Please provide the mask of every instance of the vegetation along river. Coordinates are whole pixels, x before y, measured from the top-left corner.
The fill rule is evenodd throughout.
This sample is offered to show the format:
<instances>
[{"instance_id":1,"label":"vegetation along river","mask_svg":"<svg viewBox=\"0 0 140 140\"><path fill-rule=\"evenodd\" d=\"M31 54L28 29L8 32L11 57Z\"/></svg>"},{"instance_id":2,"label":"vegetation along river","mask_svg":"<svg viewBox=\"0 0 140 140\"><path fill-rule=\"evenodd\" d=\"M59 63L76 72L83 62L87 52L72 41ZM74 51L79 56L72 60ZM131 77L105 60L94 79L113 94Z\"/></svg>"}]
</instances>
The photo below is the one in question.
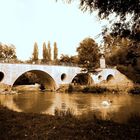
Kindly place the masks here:
<instances>
[{"instance_id":1,"label":"vegetation along river","mask_svg":"<svg viewBox=\"0 0 140 140\"><path fill-rule=\"evenodd\" d=\"M140 102L140 96L138 95L127 95L105 94L101 94L99 95L95 94L71 93L73 94L61 93L53 93L33 91L25 91L20 94L6 95L4 95L0 94L0 104L7 107L12 110L19 112L31 112L36 113L51 114L53 115L56 109L60 110L65 111L70 108L73 114L77 115L81 115L89 113L94 113L97 117L101 117L103 119L112 119L115 121L119 122L123 122L127 120L132 114L135 114L140 115L140 108L139 110ZM103 102L105 101L109 101L109 100L113 101L108 105L104 105Z\"/></svg>"}]
</instances>

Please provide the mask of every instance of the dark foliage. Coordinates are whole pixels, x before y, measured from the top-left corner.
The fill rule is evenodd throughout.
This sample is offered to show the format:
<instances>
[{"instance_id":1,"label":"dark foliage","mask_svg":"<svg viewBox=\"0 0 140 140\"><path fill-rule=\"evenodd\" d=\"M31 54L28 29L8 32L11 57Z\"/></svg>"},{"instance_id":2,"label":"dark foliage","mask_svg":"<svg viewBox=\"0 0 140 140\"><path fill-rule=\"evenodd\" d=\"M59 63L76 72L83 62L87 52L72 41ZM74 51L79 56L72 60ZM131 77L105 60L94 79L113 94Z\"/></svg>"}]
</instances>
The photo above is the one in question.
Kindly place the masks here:
<instances>
[{"instance_id":1,"label":"dark foliage","mask_svg":"<svg viewBox=\"0 0 140 140\"><path fill-rule=\"evenodd\" d=\"M113 27L112 25L112 34L116 36L116 35L120 35L124 37L125 36L132 38L138 41L139 39L140 41L140 25L139 27L140 21L140 0L79 0L80 9L85 12L86 11L90 11L91 14L94 10L98 11L98 16L102 19L109 18L110 15L114 13L116 14L116 17L119 17L120 21L117 22L117 24L115 20ZM129 16L132 18L128 21L127 22L127 17ZM71 0L64 0L68 2L73 1Z\"/></svg>"},{"instance_id":2,"label":"dark foliage","mask_svg":"<svg viewBox=\"0 0 140 140\"><path fill-rule=\"evenodd\" d=\"M129 90L129 93L133 94L137 94L140 95L140 86L134 86L133 88Z\"/></svg>"},{"instance_id":3,"label":"dark foliage","mask_svg":"<svg viewBox=\"0 0 140 140\"><path fill-rule=\"evenodd\" d=\"M83 90L84 93L103 93L108 91L109 90L105 87L95 86L91 86L89 87L85 87Z\"/></svg>"},{"instance_id":4,"label":"dark foliage","mask_svg":"<svg viewBox=\"0 0 140 140\"><path fill-rule=\"evenodd\" d=\"M57 111L55 112L55 116L39 114L14 112L2 107L0 107L0 139L3 140L36 140L40 139L41 140L81 140L91 140L95 139L96 140L98 139L103 140L103 139L112 140L124 139L125 140L140 139L140 132L139 134L140 128L140 117L138 116L134 116L134 114L126 124L122 124L116 123L110 120L104 120L98 119L94 116L91 115L91 117L88 116L83 119L74 117L73 116L70 111L66 112L61 112Z\"/></svg>"},{"instance_id":5,"label":"dark foliage","mask_svg":"<svg viewBox=\"0 0 140 140\"><path fill-rule=\"evenodd\" d=\"M80 73L76 75L72 81L72 83L74 83L80 85L90 85L93 81L89 73Z\"/></svg>"},{"instance_id":6,"label":"dark foliage","mask_svg":"<svg viewBox=\"0 0 140 140\"><path fill-rule=\"evenodd\" d=\"M85 39L81 41L78 48L77 49L79 61L79 64L83 65L84 68L85 66L88 70L88 71L97 67L99 63L99 54L100 56L99 51L99 47L97 43L91 38L85 38Z\"/></svg>"},{"instance_id":7,"label":"dark foliage","mask_svg":"<svg viewBox=\"0 0 140 140\"><path fill-rule=\"evenodd\" d=\"M125 20L125 17L128 13L133 14L134 14L132 19L136 21L140 15L140 0L80 0L80 5L82 10L88 10L88 8L91 12L95 10L96 9L100 10L99 11L99 16L104 18L108 16L113 12L114 12L121 16L121 19Z\"/></svg>"}]
</instances>

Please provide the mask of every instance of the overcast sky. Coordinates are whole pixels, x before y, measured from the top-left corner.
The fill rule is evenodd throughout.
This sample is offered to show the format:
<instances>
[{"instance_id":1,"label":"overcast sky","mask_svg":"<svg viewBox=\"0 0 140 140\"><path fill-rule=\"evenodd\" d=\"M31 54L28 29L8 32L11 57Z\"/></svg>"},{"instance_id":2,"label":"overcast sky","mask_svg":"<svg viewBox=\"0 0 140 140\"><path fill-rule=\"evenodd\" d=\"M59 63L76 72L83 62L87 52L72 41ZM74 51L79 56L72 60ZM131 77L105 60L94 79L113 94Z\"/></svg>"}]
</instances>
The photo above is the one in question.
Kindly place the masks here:
<instances>
[{"instance_id":1,"label":"overcast sky","mask_svg":"<svg viewBox=\"0 0 140 140\"><path fill-rule=\"evenodd\" d=\"M28 59L31 57L33 50L34 42L38 42L39 52L40 59L42 56L42 45L44 41L46 44L50 41L52 49L54 41L56 41L58 47L59 57L61 54L76 55L76 49L82 40L87 37L91 37L93 38L100 33L101 33L102 27L105 23L100 21L95 14L84 13L78 9L78 4L74 2L71 4L64 4L61 0L56 3L55 0L0 0L0 6L1 4L0 13L0 42L10 44L10 43L15 45L18 58L23 60Z\"/></svg>"}]
</instances>

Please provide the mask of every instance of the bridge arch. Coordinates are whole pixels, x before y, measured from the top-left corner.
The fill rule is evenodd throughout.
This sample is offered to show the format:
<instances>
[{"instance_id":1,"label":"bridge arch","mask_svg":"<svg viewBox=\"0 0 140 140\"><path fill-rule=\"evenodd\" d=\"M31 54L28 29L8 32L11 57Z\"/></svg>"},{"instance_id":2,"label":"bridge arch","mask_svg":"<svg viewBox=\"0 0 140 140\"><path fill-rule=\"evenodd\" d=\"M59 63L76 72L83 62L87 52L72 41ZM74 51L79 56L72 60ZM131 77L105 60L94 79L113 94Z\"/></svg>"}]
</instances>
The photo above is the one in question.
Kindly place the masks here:
<instances>
[{"instance_id":1,"label":"bridge arch","mask_svg":"<svg viewBox=\"0 0 140 140\"><path fill-rule=\"evenodd\" d=\"M4 77L4 73L0 71L0 83L2 81Z\"/></svg>"},{"instance_id":2,"label":"bridge arch","mask_svg":"<svg viewBox=\"0 0 140 140\"><path fill-rule=\"evenodd\" d=\"M19 75L15 81L14 80L13 86L21 85L25 84L25 85L29 84L33 84L37 83L41 85L41 87L46 89L49 90L55 90L57 87L55 80L46 72L41 70L30 70L25 72L21 74L20 73L20 77Z\"/></svg>"},{"instance_id":3,"label":"bridge arch","mask_svg":"<svg viewBox=\"0 0 140 140\"><path fill-rule=\"evenodd\" d=\"M113 74L109 74L106 79L107 83L108 82L113 79L114 79L114 78Z\"/></svg>"}]
</instances>

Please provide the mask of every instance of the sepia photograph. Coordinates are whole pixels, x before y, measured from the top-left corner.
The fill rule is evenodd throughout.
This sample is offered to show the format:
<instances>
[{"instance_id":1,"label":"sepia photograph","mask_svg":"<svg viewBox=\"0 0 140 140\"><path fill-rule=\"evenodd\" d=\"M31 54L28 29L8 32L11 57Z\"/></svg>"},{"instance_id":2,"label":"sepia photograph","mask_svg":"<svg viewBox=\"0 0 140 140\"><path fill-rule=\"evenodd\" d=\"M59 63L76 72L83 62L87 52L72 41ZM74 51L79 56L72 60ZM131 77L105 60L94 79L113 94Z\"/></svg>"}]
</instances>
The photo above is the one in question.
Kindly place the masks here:
<instances>
[{"instance_id":1,"label":"sepia photograph","mask_svg":"<svg viewBox=\"0 0 140 140\"><path fill-rule=\"evenodd\" d=\"M0 27L0 140L140 140L140 0L0 0L0 20L1 18Z\"/></svg>"}]
</instances>

